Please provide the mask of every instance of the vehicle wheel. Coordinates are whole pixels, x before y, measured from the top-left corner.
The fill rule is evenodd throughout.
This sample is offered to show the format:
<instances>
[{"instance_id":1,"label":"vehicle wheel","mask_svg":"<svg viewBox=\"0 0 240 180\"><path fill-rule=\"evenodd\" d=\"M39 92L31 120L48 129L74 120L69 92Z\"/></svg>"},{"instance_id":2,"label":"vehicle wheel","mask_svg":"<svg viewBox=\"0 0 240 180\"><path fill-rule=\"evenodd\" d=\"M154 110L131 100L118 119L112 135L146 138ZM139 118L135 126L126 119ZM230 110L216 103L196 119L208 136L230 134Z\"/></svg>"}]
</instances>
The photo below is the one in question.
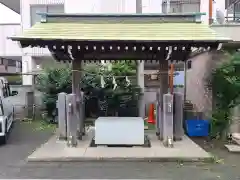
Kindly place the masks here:
<instances>
[{"instance_id":1,"label":"vehicle wheel","mask_svg":"<svg viewBox=\"0 0 240 180\"><path fill-rule=\"evenodd\" d=\"M3 145L7 143L7 131L6 133L7 127L7 122L5 125L5 136L1 136L0 139L0 144Z\"/></svg>"},{"instance_id":2,"label":"vehicle wheel","mask_svg":"<svg viewBox=\"0 0 240 180\"><path fill-rule=\"evenodd\" d=\"M1 136L0 139L0 144L3 145L7 143L7 139L6 134L5 136Z\"/></svg>"}]
</instances>

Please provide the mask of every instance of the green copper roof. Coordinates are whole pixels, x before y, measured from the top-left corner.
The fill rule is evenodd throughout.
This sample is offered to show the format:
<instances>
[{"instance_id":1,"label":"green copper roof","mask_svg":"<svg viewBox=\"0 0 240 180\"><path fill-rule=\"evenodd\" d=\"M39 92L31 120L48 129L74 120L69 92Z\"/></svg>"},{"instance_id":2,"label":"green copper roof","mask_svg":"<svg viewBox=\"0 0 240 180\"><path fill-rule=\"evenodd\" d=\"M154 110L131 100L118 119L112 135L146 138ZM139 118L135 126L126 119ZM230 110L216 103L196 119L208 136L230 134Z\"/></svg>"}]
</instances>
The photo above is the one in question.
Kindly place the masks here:
<instances>
[{"instance_id":1,"label":"green copper roof","mask_svg":"<svg viewBox=\"0 0 240 180\"><path fill-rule=\"evenodd\" d=\"M207 25L199 23L192 22L179 22L175 23L171 22L149 22L149 23L138 21L140 22L128 23L123 21L115 22L86 22L73 22L53 22L39 23L35 25L31 28L24 31L22 35L13 37L10 39L17 40L37 39L48 40L73 40L80 41L84 40L93 41L124 40L149 41L230 41L231 39L222 36L218 34Z\"/></svg>"}]
</instances>

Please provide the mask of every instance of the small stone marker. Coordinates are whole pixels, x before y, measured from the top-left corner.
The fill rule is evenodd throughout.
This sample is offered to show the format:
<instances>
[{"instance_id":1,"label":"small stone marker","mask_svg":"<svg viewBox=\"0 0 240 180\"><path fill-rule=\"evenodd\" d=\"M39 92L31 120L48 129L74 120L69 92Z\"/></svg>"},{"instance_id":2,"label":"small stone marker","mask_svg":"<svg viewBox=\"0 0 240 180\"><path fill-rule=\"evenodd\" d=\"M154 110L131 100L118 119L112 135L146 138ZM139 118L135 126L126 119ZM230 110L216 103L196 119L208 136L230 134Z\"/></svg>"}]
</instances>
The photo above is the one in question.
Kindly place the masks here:
<instances>
[{"instance_id":1,"label":"small stone marker","mask_svg":"<svg viewBox=\"0 0 240 180\"><path fill-rule=\"evenodd\" d=\"M61 93L59 93L58 96L57 106L58 114L58 133L59 133L58 135L60 140L66 140L67 138L67 124L66 119L67 121L66 112L66 98L67 94L63 92Z\"/></svg>"},{"instance_id":2,"label":"small stone marker","mask_svg":"<svg viewBox=\"0 0 240 180\"><path fill-rule=\"evenodd\" d=\"M163 99L163 132L163 142L165 146L172 147L173 139L173 125L174 127L173 120L173 95L171 94L164 94Z\"/></svg>"},{"instance_id":3,"label":"small stone marker","mask_svg":"<svg viewBox=\"0 0 240 180\"><path fill-rule=\"evenodd\" d=\"M77 146L77 139L78 121L78 117L76 107L76 95L74 94L68 94L66 99L67 117L67 134L68 142L67 140L68 146L75 147Z\"/></svg>"}]
</instances>

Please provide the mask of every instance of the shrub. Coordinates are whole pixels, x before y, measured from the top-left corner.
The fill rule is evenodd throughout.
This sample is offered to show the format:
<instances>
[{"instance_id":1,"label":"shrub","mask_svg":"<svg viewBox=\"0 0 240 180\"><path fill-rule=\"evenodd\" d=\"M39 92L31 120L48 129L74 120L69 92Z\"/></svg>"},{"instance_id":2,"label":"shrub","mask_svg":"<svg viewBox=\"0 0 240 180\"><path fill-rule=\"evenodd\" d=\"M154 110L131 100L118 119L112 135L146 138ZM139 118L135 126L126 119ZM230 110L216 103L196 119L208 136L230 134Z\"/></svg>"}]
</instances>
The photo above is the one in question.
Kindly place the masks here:
<instances>
[{"instance_id":1,"label":"shrub","mask_svg":"<svg viewBox=\"0 0 240 180\"><path fill-rule=\"evenodd\" d=\"M85 98L86 112L87 116L111 115L128 116L137 116L137 103L140 95L141 89L132 80L130 84L126 81L126 76L130 76L135 77L136 73L136 65L131 62L119 62L117 63L109 64L105 65L99 64L89 64L84 66L84 72L82 73L81 86L82 90L85 94ZM57 94L61 92L71 93L71 86L72 88L71 79L72 74L70 67L58 67L54 68L48 69L43 70L46 72L36 77L36 86L39 91L43 93L43 102L45 103L49 117L50 115L51 117L56 107ZM113 91L113 77L117 76L116 77L117 88ZM103 88L101 85L101 77L104 77L105 85ZM112 68L108 69L110 65Z\"/></svg>"}]
</instances>

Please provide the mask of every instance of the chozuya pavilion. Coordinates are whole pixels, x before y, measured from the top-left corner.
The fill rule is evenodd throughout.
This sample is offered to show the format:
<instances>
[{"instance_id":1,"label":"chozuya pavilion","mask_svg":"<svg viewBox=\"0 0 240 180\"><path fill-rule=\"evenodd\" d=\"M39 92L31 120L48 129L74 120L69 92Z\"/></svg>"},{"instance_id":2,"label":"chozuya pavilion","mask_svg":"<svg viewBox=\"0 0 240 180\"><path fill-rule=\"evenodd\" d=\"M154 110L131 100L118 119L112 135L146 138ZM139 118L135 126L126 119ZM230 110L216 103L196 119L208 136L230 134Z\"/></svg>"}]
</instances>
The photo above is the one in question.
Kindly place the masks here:
<instances>
[{"instance_id":1,"label":"chozuya pavilion","mask_svg":"<svg viewBox=\"0 0 240 180\"><path fill-rule=\"evenodd\" d=\"M48 48L54 58L58 61L72 61L73 78L72 93L67 99L67 104L62 106L58 103L59 114L66 113L64 116L59 115L59 128L63 127L60 133L65 138L71 138L71 141L77 135L81 140L84 133L84 123L81 108L81 97L79 80L80 76L81 62L87 60L97 61L106 60L132 60L136 61L153 60L158 60L160 70L168 71L168 63L174 61L186 61L191 53L193 48L204 48L207 50L218 50L222 43L230 41L230 39L223 37L215 32L206 25L201 22L201 17L205 13L185 14L49 14L41 13L41 22L26 30L22 34L11 37L12 40L19 41L22 47L41 47ZM180 139L183 134L182 127L182 95L176 95L168 93L168 75L161 74L160 96L157 100L158 104L157 117L157 135L165 142L171 143L173 139ZM128 118L128 121L121 119L116 131L114 129L114 124L119 120L108 121L109 117L107 119L101 118L95 122L96 131L95 138L95 144L144 144L144 127L142 118ZM125 133L119 134L119 128L123 132L127 132L125 122L131 123L132 126L137 127L132 129L131 136L125 137ZM111 132L116 132L110 135L104 136L104 127L113 128ZM178 116L173 115L174 108L179 110L175 112ZM66 111L62 108L67 105ZM180 138L175 138L177 133ZM105 139L111 136L111 140ZM67 117L67 122L64 121Z\"/></svg>"}]
</instances>

